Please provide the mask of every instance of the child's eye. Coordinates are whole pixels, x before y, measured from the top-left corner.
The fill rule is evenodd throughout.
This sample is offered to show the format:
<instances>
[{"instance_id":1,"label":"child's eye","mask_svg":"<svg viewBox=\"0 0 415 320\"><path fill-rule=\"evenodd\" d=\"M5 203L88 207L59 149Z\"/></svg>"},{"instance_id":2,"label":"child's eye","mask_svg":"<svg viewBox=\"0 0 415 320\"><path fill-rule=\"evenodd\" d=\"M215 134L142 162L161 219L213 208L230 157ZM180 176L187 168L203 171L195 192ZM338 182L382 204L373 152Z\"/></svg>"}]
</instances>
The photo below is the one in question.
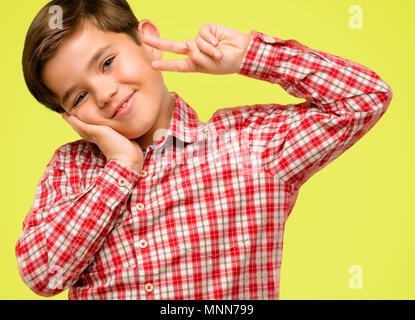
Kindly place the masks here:
<instances>
[{"instance_id":1,"label":"child's eye","mask_svg":"<svg viewBox=\"0 0 415 320\"><path fill-rule=\"evenodd\" d=\"M105 66L109 66L107 67L111 66L112 62L114 59L115 58L111 58L111 59L106 60L103 65L103 69ZM110 62L108 65L107 62Z\"/></svg>"},{"instance_id":2,"label":"child's eye","mask_svg":"<svg viewBox=\"0 0 415 320\"><path fill-rule=\"evenodd\" d=\"M84 94L84 93L80 95L77 99L73 107L76 107L77 105L82 99L79 98Z\"/></svg>"},{"instance_id":3,"label":"child's eye","mask_svg":"<svg viewBox=\"0 0 415 320\"><path fill-rule=\"evenodd\" d=\"M112 63L114 59L114 58L115 57L111 58L105 61L103 65L103 69L105 66L109 66L107 67L111 66ZM83 94L81 94L76 101L73 107L76 107L77 105L82 99L80 99Z\"/></svg>"}]
</instances>

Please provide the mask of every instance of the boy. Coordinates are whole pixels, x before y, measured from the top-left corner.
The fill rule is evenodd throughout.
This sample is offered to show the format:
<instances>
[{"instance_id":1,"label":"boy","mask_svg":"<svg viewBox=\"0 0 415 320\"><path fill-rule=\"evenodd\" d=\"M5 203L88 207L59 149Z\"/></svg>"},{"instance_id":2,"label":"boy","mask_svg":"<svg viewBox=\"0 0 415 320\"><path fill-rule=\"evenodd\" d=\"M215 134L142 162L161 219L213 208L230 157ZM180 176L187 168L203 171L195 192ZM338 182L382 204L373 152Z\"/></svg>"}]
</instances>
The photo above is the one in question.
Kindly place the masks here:
<instances>
[{"instance_id":1,"label":"boy","mask_svg":"<svg viewBox=\"0 0 415 320\"><path fill-rule=\"evenodd\" d=\"M35 18L28 32L23 55L23 66L26 83L36 99L50 109L63 114L65 119L84 139L66 144L56 150L38 185L34 202L23 224L23 231L16 245L17 262L22 279L36 293L43 296L53 296L69 288L69 299L278 299L284 226L302 184L358 141L382 116L390 104L393 91L374 72L354 62L307 47L293 40L283 40L252 30L250 35L215 24L204 24L195 40L183 42L160 39L157 27L149 20L137 21L126 1L71 1L55 0L46 5ZM161 74L161 70L218 74L235 73L278 84L289 93L307 101L294 105L283 106L277 104L245 106L217 110L206 124L199 121L195 111L176 93L167 92ZM63 29L50 30L48 7L59 4L63 9ZM188 55L187 60L161 61L162 50Z\"/></svg>"}]
</instances>

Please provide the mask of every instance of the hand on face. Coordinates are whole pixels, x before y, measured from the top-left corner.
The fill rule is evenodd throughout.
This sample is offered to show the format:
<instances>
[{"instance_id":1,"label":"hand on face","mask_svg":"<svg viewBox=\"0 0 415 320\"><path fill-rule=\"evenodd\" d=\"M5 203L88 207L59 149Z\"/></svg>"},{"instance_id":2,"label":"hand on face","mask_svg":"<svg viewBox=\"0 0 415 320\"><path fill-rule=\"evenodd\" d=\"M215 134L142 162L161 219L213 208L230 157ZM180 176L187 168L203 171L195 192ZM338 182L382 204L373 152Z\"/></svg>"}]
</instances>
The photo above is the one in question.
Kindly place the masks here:
<instances>
[{"instance_id":1,"label":"hand on face","mask_svg":"<svg viewBox=\"0 0 415 320\"><path fill-rule=\"evenodd\" d=\"M144 35L143 40L145 44L157 49L174 53L188 55L187 59L169 60L158 60L152 62L152 67L157 70L162 71L191 72L198 72L212 74L227 74L238 73L244 56L250 41L250 36L231 28L218 25L219 24L208 23L201 27L198 34L194 40L189 40L185 42L158 38L148 35Z\"/></svg>"},{"instance_id":2,"label":"hand on face","mask_svg":"<svg viewBox=\"0 0 415 320\"><path fill-rule=\"evenodd\" d=\"M108 162L111 160L116 160L122 163L137 173L142 168L143 162L143 157L142 150L138 143L123 136L113 129L108 126L102 125L94 125L88 124L82 121L75 116L69 115L66 112L61 115L81 137L88 141L96 144L104 154Z\"/></svg>"}]
</instances>

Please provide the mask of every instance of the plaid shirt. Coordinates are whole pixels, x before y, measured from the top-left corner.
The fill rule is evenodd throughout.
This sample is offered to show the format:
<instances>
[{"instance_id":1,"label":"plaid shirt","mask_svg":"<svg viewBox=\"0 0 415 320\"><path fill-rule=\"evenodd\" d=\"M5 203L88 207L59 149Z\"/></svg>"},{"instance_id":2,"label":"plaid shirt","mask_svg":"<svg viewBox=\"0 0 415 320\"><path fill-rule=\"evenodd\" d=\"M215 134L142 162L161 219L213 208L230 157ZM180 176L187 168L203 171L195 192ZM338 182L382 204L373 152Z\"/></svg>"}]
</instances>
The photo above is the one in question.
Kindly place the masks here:
<instances>
[{"instance_id":1,"label":"plaid shirt","mask_svg":"<svg viewBox=\"0 0 415 320\"><path fill-rule=\"evenodd\" d=\"M43 296L56 295L69 287L69 299L279 299L279 286L284 227L302 184L358 141L381 117L387 109L392 97L391 88L371 70L354 62L307 47L294 40L283 40L252 30L252 38L242 62L239 74L277 84L293 96L306 99L303 103L287 105L265 104L218 109L206 124L199 121L196 112L175 92L175 108L168 128L153 146L147 148L142 170L137 174L115 160L108 162L95 144L80 140L65 144L56 150L38 185L34 201L23 223L23 230L15 249L20 274L24 282L36 293Z\"/></svg>"}]
</instances>

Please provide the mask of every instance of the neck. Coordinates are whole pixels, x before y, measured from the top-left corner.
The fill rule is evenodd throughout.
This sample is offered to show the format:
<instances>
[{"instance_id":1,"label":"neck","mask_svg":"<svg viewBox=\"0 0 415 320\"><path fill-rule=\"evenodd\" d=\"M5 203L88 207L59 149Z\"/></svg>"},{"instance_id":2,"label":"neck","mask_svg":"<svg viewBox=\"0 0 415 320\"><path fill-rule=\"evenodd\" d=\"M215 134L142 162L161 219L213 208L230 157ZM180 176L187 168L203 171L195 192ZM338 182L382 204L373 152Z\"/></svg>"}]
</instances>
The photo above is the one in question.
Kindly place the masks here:
<instances>
[{"instance_id":1,"label":"neck","mask_svg":"<svg viewBox=\"0 0 415 320\"><path fill-rule=\"evenodd\" d=\"M167 129L170 121L173 114L175 102L175 98L173 93L167 92L162 102L161 108L160 110L159 117L156 121L153 128L152 128L142 136L134 140L140 145L140 146L143 151L146 151L147 147L153 145L156 140L154 140L154 133L159 129L163 128Z\"/></svg>"}]
</instances>

